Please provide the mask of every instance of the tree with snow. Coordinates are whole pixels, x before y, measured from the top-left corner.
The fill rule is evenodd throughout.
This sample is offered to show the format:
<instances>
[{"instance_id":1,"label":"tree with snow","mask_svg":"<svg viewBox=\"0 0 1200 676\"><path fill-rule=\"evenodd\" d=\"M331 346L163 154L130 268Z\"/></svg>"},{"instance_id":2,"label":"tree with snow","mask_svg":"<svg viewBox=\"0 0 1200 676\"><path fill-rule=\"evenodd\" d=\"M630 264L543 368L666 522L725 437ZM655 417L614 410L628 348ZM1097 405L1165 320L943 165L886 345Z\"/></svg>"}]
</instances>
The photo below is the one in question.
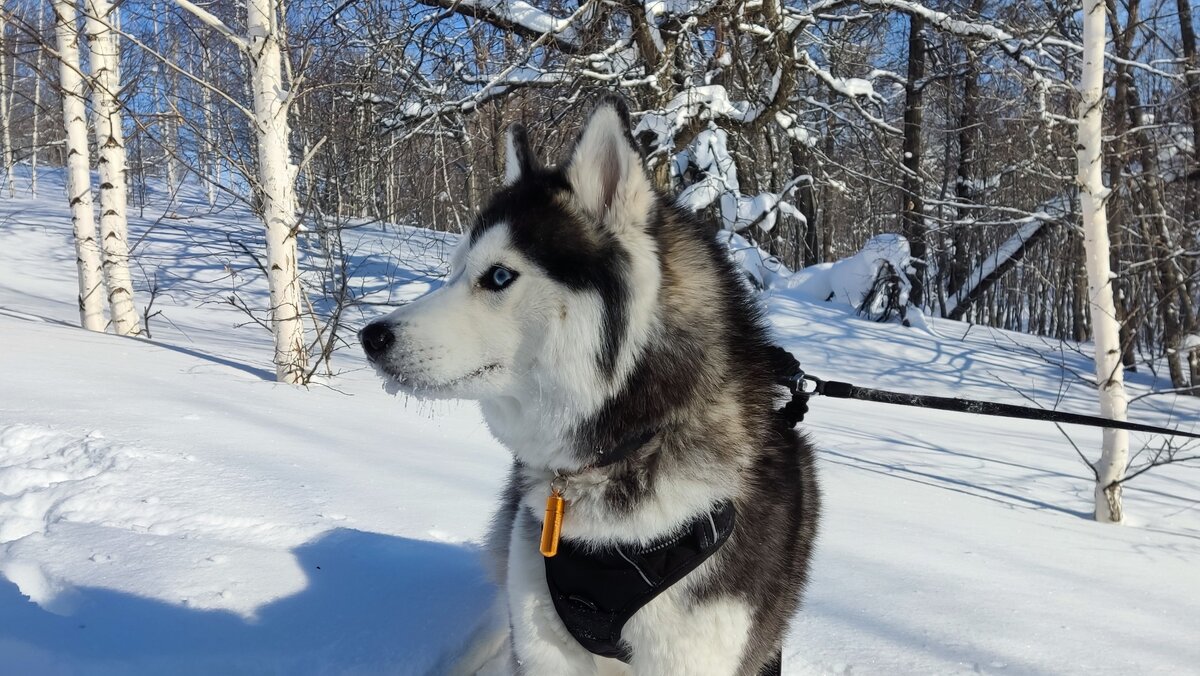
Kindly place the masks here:
<instances>
[{"instance_id":1,"label":"tree with snow","mask_svg":"<svg viewBox=\"0 0 1200 676\"><path fill-rule=\"evenodd\" d=\"M1078 180L1081 196L1089 303L1095 346L1094 358L1101 414L1106 417L1126 421L1127 401L1124 385L1118 322L1113 298L1109 241L1105 201L1109 192L1103 184L1102 128L1104 93L1103 83L1107 12L1104 0L1085 0L1083 14L1083 38L1077 152ZM1121 483L1127 466L1128 432L1106 428L1103 432L1102 458L1093 466L1096 476L1095 501L1095 518L1100 522L1121 523L1124 517L1121 500Z\"/></svg>"}]
</instances>

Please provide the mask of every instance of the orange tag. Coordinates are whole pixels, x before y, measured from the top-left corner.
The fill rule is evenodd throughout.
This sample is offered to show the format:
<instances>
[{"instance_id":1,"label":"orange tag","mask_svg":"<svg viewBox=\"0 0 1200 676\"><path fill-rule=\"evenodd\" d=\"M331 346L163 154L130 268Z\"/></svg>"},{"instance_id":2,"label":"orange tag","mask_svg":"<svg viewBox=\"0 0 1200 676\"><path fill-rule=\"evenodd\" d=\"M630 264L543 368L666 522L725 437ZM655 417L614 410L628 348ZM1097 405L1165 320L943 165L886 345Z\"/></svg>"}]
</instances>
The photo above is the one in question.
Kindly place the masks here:
<instances>
[{"instance_id":1,"label":"orange tag","mask_svg":"<svg viewBox=\"0 0 1200 676\"><path fill-rule=\"evenodd\" d=\"M565 502L560 493L557 489L552 489L552 494L548 497L540 544L540 551L543 556L548 558L556 556L559 542Z\"/></svg>"}]
</instances>

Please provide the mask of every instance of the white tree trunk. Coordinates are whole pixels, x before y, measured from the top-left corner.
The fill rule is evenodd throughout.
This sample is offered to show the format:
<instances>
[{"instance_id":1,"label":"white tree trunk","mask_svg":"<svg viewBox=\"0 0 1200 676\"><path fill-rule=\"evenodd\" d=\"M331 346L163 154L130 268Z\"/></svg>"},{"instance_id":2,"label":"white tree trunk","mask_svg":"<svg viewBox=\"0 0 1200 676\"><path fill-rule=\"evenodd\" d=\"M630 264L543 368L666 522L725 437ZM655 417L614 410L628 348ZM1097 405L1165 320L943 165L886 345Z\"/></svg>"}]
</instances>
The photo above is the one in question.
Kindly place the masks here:
<instances>
[{"instance_id":1,"label":"white tree trunk","mask_svg":"<svg viewBox=\"0 0 1200 676\"><path fill-rule=\"evenodd\" d=\"M167 191L173 202L180 184L183 173L180 169L178 135L175 119L176 109L172 102L178 100L174 85L175 71L161 66L158 70L154 88L156 100L156 115L159 122L160 145L164 154L163 158ZM164 45L164 34L170 29L159 23L160 14L157 3L151 2L152 29L157 53L178 63L178 55L173 48L177 43L171 39L172 49L170 55Z\"/></svg>"},{"instance_id":2,"label":"white tree trunk","mask_svg":"<svg viewBox=\"0 0 1200 676\"><path fill-rule=\"evenodd\" d=\"M33 110L30 167L30 192L36 198L38 190L38 163L40 151L41 97L43 77L44 50L39 50L36 62L36 73L33 96ZM37 14L37 31L39 36L44 33L44 23L45 13L41 3L35 3Z\"/></svg>"},{"instance_id":3,"label":"white tree trunk","mask_svg":"<svg viewBox=\"0 0 1200 676\"><path fill-rule=\"evenodd\" d=\"M175 117L176 109L174 105L169 105L163 114L163 146L165 151L166 179L169 192L173 200L181 185L185 172L179 160L180 154L178 127ZM177 93L169 90L167 95L173 100L177 100Z\"/></svg>"},{"instance_id":4,"label":"white tree trunk","mask_svg":"<svg viewBox=\"0 0 1200 676\"><path fill-rule=\"evenodd\" d=\"M74 0L53 0L57 46L60 57L60 76L63 117L66 137L67 191L72 214L77 261L79 294L78 301L82 328L103 332L106 326L104 311L105 292L101 253L96 237L97 231L91 191L84 83L80 66L78 19Z\"/></svg>"},{"instance_id":5,"label":"white tree trunk","mask_svg":"<svg viewBox=\"0 0 1200 676\"><path fill-rule=\"evenodd\" d=\"M276 0L246 0L248 52L251 63L255 120L258 142L258 178L262 212L267 234L267 262L271 307L271 323L274 336L276 374L279 381L294 384L303 382L307 371L307 352L302 321L302 294L297 259L298 204L295 195L295 168L290 161L288 111L290 102L284 86L277 7Z\"/></svg>"},{"instance_id":6,"label":"white tree trunk","mask_svg":"<svg viewBox=\"0 0 1200 676\"><path fill-rule=\"evenodd\" d=\"M14 157L12 147L11 124L10 116L12 84L9 76L7 59L8 43L6 18L7 14L6 0L0 0L0 127L2 127L3 145L3 160L10 198L16 195L13 176Z\"/></svg>"},{"instance_id":7,"label":"white tree trunk","mask_svg":"<svg viewBox=\"0 0 1200 676\"><path fill-rule=\"evenodd\" d=\"M1101 414L1119 420L1126 420L1127 400L1124 388L1118 325L1110 277L1110 252L1105 201L1108 193L1102 178L1102 126L1104 55L1106 41L1106 8L1103 0L1085 0L1083 15L1083 44L1080 92L1081 98L1078 131L1078 180L1080 185L1090 308L1095 344L1095 362ZM1120 483L1127 467L1128 435L1125 431L1104 429L1101 459L1096 464L1095 515L1096 521L1118 523L1123 521Z\"/></svg>"},{"instance_id":8,"label":"white tree trunk","mask_svg":"<svg viewBox=\"0 0 1200 676\"><path fill-rule=\"evenodd\" d=\"M202 176L205 186L207 201L210 207L216 206L216 186L220 179L220 161L219 156L211 144L215 134L214 129L212 103L212 94L208 87L201 86L200 90L202 117L202 128L204 132L204 139L200 140L201 145L198 150ZM211 82L211 59L209 51L205 50L201 56L201 77L206 81Z\"/></svg>"},{"instance_id":9,"label":"white tree trunk","mask_svg":"<svg viewBox=\"0 0 1200 676\"><path fill-rule=\"evenodd\" d=\"M127 174L121 110L116 95L120 91L119 50L114 29L117 17L116 8L107 0L84 0L92 79L94 122L98 159L101 244L113 326L118 335L132 336L141 334L140 318L135 308L129 262L127 235Z\"/></svg>"}]
</instances>

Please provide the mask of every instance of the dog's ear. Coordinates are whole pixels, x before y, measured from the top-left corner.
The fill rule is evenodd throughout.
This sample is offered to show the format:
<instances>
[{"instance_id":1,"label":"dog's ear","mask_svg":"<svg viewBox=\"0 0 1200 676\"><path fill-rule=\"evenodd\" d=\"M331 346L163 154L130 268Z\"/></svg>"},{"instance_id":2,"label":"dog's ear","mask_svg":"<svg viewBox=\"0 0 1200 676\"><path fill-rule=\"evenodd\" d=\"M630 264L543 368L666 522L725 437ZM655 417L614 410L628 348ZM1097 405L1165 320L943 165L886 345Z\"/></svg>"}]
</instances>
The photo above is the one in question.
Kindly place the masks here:
<instances>
[{"instance_id":1,"label":"dog's ear","mask_svg":"<svg viewBox=\"0 0 1200 676\"><path fill-rule=\"evenodd\" d=\"M526 131L523 125L516 123L509 126L506 136L505 171L505 185L514 185L521 177L536 169L536 159L530 148Z\"/></svg>"},{"instance_id":2,"label":"dog's ear","mask_svg":"<svg viewBox=\"0 0 1200 676\"><path fill-rule=\"evenodd\" d=\"M567 163L566 176L584 210L606 224L618 228L636 224L644 220L653 191L643 168L642 159L631 133L628 110L624 101L616 97L608 97L601 101L591 115Z\"/></svg>"}]
</instances>

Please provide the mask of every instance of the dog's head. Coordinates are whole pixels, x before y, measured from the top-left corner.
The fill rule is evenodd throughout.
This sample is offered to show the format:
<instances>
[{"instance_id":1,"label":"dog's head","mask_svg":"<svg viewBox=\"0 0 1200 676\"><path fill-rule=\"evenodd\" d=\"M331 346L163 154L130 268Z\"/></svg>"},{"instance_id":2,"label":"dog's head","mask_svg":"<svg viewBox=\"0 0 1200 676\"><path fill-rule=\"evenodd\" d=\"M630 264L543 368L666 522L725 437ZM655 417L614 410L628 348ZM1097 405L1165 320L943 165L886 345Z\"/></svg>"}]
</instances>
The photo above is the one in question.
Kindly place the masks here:
<instances>
[{"instance_id":1,"label":"dog's head","mask_svg":"<svg viewBox=\"0 0 1200 676\"><path fill-rule=\"evenodd\" d=\"M594 110L568 159L557 167L542 167L532 152L523 129L514 125L508 132L504 185L492 198L452 256L449 276L441 287L364 328L359 337L370 360L386 378L403 390L420 397L489 400L512 398L554 409L557 416L589 416L626 378L639 351L653 333L661 272L657 248L649 228L658 199L647 177L630 131L627 109L622 101L608 98Z\"/></svg>"}]
</instances>

